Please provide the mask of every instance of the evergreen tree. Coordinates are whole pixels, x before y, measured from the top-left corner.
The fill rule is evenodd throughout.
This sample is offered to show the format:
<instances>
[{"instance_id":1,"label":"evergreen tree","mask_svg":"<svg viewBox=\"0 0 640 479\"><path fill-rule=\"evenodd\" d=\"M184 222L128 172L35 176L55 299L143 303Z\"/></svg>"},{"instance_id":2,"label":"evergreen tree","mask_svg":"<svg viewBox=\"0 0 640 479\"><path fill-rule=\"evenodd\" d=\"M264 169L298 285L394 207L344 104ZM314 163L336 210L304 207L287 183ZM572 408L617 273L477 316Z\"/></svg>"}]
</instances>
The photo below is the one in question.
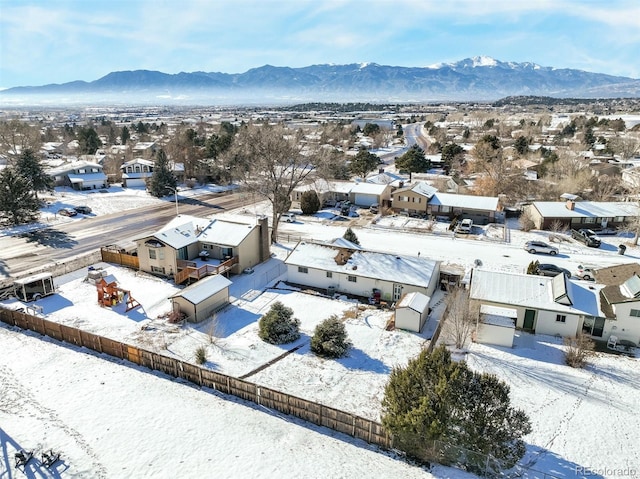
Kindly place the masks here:
<instances>
[{"instance_id":1,"label":"evergreen tree","mask_svg":"<svg viewBox=\"0 0 640 479\"><path fill-rule=\"evenodd\" d=\"M37 218L39 207L39 202L34 194L30 180L19 175L11 168L5 168L0 171L0 220L11 225L18 225L30 222Z\"/></svg>"},{"instance_id":2,"label":"evergreen tree","mask_svg":"<svg viewBox=\"0 0 640 479\"><path fill-rule=\"evenodd\" d=\"M395 160L396 168L400 170L406 170L410 173L419 172L426 172L431 167L431 163L429 159L425 157L425 154L423 149L417 145L413 145L408 151Z\"/></svg>"},{"instance_id":3,"label":"evergreen tree","mask_svg":"<svg viewBox=\"0 0 640 479\"><path fill-rule=\"evenodd\" d=\"M172 171L171 172L169 161L163 149L160 149L157 153L153 172L148 187L150 194L159 198L166 196L174 192L177 185L177 181Z\"/></svg>"},{"instance_id":4,"label":"evergreen tree","mask_svg":"<svg viewBox=\"0 0 640 479\"><path fill-rule=\"evenodd\" d=\"M380 132L380 127L378 124L374 123L366 123L362 129L362 131L363 135L371 137L372 136L374 136Z\"/></svg>"},{"instance_id":5,"label":"evergreen tree","mask_svg":"<svg viewBox=\"0 0 640 479\"><path fill-rule=\"evenodd\" d=\"M79 143L79 149L80 153L92 155L96 153L97 149L103 145L95 129L91 127L86 128L80 128L77 138Z\"/></svg>"},{"instance_id":6,"label":"evergreen tree","mask_svg":"<svg viewBox=\"0 0 640 479\"><path fill-rule=\"evenodd\" d=\"M312 190L306 191L302 194L300 202L301 210L304 215L312 215L316 213L320 208L320 201L316 192Z\"/></svg>"},{"instance_id":7,"label":"evergreen tree","mask_svg":"<svg viewBox=\"0 0 640 479\"><path fill-rule=\"evenodd\" d=\"M442 149L441 154L441 158L443 162L445 171L448 174L452 167L454 161L462 156L465 150L459 145L455 143L451 143L446 145Z\"/></svg>"},{"instance_id":8,"label":"evergreen tree","mask_svg":"<svg viewBox=\"0 0 640 479\"><path fill-rule=\"evenodd\" d=\"M357 245L361 245L358 238L354 231L353 231L350 226L345 232L343 236L343 238Z\"/></svg>"},{"instance_id":9,"label":"evergreen tree","mask_svg":"<svg viewBox=\"0 0 640 479\"><path fill-rule=\"evenodd\" d=\"M293 311L291 308L284 306L281 302L277 301L272 306L268 312L259 320L259 328L258 335L262 340L271 344L282 344L289 343L296 340L300 337L299 329L300 321L293 317Z\"/></svg>"},{"instance_id":10,"label":"evergreen tree","mask_svg":"<svg viewBox=\"0 0 640 479\"><path fill-rule=\"evenodd\" d=\"M122 145L126 145L131 136L129 130L127 126L123 126L122 128L120 137Z\"/></svg>"},{"instance_id":11,"label":"evergreen tree","mask_svg":"<svg viewBox=\"0 0 640 479\"><path fill-rule=\"evenodd\" d=\"M31 149L26 149L21 155L17 161L16 166L16 173L30 182L32 190L34 191L36 200L38 198L37 193L40 191L49 191L53 190L54 179L45 172L41 159L36 156Z\"/></svg>"},{"instance_id":12,"label":"evergreen tree","mask_svg":"<svg viewBox=\"0 0 640 479\"><path fill-rule=\"evenodd\" d=\"M514 146L519 155L523 155L528 152L529 144L529 140L524 136L520 135L516 140Z\"/></svg>"},{"instance_id":13,"label":"evergreen tree","mask_svg":"<svg viewBox=\"0 0 640 479\"><path fill-rule=\"evenodd\" d=\"M372 153L361 147L356 155L352 159L350 164L350 168L352 173L360 177L365 178L368 173L372 171L378 166L379 162L379 157Z\"/></svg>"},{"instance_id":14,"label":"evergreen tree","mask_svg":"<svg viewBox=\"0 0 640 479\"><path fill-rule=\"evenodd\" d=\"M480 474L494 474L513 467L524 454L525 447L521 437L531 432L531 425L525 413L510 406L509 387L494 376L472 372L465 363L452 361L450 354L443 345L430 352L424 351L404 368L394 368L385 389L382 423L394 440L394 446L404 451L410 456L425 462L434 461L442 463L463 465L469 471Z\"/></svg>"},{"instance_id":15,"label":"evergreen tree","mask_svg":"<svg viewBox=\"0 0 640 479\"><path fill-rule=\"evenodd\" d=\"M327 358L338 358L344 356L347 352L352 343L348 339L344 324L340 321L336 315L332 315L316 326L311 342L310 348L316 355Z\"/></svg>"}]
</instances>

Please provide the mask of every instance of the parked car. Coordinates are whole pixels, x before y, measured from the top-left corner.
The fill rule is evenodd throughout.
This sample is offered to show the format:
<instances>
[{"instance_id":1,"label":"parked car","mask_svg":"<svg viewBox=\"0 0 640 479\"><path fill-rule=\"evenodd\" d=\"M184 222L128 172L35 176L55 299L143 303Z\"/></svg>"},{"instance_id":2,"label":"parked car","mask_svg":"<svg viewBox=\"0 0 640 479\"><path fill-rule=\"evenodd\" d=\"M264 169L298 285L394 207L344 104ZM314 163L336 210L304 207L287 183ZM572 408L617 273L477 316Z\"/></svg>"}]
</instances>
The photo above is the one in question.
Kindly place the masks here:
<instances>
[{"instance_id":1,"label":"parked car","mask_svg":"<svg viewBox=\"0 0 640 479\"><path fill-rule=\"evenodd\" d=\"M560 274L564 274L567 278L571 278L571 272L564 268L559 267L553 264L539 264L537 267L536 272L538 275L555 277Z\"/></svg>"},{"instance_id":2,"label":"parked car","mask_svg":"<svg viewBox=\"0 0 640 479\"><path fill-rule=\"evenodd\" d=\"M77 214L76 210L71 208L62 208L57 211L57 214L64 216L73 217L71 216L76 216Z\"/></svg>"},{"instance_id":3,"label":"parked car","mask_svg":"<svg viewBox=\"0 0 640 479\"><path fill-rule=\"evenodd\" d=\"M557 255L559 253L559 249L544 242L538 241L528 241L524 246L525 250L532 254L543 253L549 254L553 256Z\"/></svg>"},{"instance_id":4,"label":"parked car","mask_svg":"<svg viewBox=\"0 0 640 479\"><path fill-rule=\"evenodd\" d=\"M295 222L296 220L295 214L291 213L284 213L281 218L284 221L291 223Z\"/></svg>"},{"instance_id":5,"label":"parked car","mask_svg":"<svg viewBox=\"0 0 640 479\"><path fill-rule=\"evenodd\" d=\"M581 229L577 230L573 229L572 228L571 233L572 238L577 240L583 243L589 247L600 247L601 243L600 239L597 237L595 232L589 229Z\"/></svg>"},{"instance_id":6,"label":"parked car","mask_svg":"<svg viewBox=\"0 0 640 479\"><path fill-rule=\"evenodd\" d=\"M74 209L77 213L84 214L89 214L93 211L92 210L90 207L86 206L78 206L74 207Z\"/></svg>"},{"instance_id":7,"label":"parked car","mask_svg":"<svg viewBox=\"0 0 640 479\"><path fill-rule=\"evenodd\" d=\"M379 206L377 203L375 204L370 205L369 209L371 213L377 214L379 210Z\"/></svg>"},{"instance_id":8,"label":"parked car","mask_svg":"<svg viewBox=\"0 0 640 479\"><path fill-rule=\"evenodd\" d=\"M472 230L473 225L473 221L470 219L464 219L458 224L457 229L456 228L457 233L466 234L470 234Z\"/></svg>"},{"instance_id":9,"label":"parked car","mask_svg":"<svg viewBox=\"0 0 640 479\"><path fill-rule=\"evenodd\" d=\"M593 268L582 266L584 265L579 265L575 275L578 278L589 281L591 280L595 280L595 271Z\"/></svg>"}]
</instances>

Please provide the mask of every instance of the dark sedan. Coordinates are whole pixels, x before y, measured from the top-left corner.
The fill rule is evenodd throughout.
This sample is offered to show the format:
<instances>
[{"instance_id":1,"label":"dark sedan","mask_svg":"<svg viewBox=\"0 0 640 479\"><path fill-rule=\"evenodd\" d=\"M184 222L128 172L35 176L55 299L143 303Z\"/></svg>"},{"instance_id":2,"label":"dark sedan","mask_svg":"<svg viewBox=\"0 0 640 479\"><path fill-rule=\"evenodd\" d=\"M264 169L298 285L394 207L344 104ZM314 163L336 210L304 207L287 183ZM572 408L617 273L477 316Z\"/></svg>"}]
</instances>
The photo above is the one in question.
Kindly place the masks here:
<instances>
[{"instance_id":1,"label":"dark sedan","mask_svg":"<svg viewBox=\"0 0 640 479\"><path fill-rule=\"evenodd\" d=\"M564 274L567 278L571 278L571 272L568 270L557 266L553 264L539 264L536 270L537 275L549 276L554 277L560 274Z\"/></svg>"}]
</instances>

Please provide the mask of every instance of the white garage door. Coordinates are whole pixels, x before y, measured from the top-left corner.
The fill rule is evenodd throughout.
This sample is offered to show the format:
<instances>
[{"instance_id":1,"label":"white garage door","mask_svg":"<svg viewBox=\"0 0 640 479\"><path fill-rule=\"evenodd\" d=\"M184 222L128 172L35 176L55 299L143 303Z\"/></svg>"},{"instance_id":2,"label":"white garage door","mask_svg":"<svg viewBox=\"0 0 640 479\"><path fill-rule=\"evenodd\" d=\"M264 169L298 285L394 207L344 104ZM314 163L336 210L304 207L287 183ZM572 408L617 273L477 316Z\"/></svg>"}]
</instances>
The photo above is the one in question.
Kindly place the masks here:
<instances>
[{"instance_id":1,"label":"white garage door","mask_svg":"<svg viewBox=\"0 0 640 479\"><path fill-rule=\"evenodd\" d=\"M378 199L376 195L365 194L361 194L357 193L355 196L355 204L359 206L368 207L374 204L378 203Z\"/></svg>"}]
</instances>

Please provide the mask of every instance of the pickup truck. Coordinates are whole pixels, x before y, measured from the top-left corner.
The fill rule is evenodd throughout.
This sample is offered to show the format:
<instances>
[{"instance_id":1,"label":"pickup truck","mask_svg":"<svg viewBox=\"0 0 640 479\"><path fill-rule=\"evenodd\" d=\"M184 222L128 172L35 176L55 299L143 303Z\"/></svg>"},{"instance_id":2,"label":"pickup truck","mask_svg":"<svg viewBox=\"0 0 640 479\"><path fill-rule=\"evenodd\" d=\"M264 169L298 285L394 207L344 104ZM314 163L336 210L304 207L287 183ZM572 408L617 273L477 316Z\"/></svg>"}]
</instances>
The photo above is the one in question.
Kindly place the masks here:
<instances>
[{"instance_id":1,"label":"pickup truck","mask_svg":"<svg viewBox=\"0 0 640 479\"><path fill-rule=\"evenodd\" d=\"M571 233L572 238L577 240L583 243L589 247L600 247L601 243L600 239L596 235L592 230L586 229L581 229L577 230L573 229L572 228Z\"/></svg>"}]
</instances>

